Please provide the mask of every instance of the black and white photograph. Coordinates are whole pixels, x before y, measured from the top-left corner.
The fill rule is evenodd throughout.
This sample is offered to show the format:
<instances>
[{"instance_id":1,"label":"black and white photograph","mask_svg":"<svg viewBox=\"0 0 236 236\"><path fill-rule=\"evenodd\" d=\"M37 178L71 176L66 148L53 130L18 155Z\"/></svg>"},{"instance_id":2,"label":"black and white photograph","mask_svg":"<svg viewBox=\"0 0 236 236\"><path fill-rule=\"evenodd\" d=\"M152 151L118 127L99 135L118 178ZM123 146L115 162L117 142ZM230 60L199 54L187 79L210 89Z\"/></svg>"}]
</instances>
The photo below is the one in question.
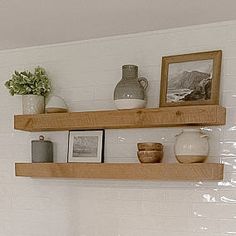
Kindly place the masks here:
<instances>
[{"instance_id":1,"label":"black and white photograph","mask_svg":"<svg viewBox=\"0 0 236 236\"><path fill-rule=\"evenodd\" d=\"M179 102L190 101L203 100L207 100L211 98L211 89L213 69L213 60L194 61L192 62L174 63L169 65L168 77L167 96L167 102Z\"/></svg>"},{"instance_id":2,"label":"black and white photograph","mask_svg":"<svg viewBox=\"0 0 236 236\"><path fill-rule=\"evenodd\" d=\"M172 106L210 104L215 104L215 105L219 103L219 85L221 66L221 50L215 51L180 55L174 56L163 57L162 60L161 94L160 99L160 106Z\"/></svg>"},{"instance_id":3,"label":"black and white photograph","mask_svg":"<svg viewBox=\"0 0 236 236\"><path fill-rule=\"evenodd\" d=\"M69 145L68 158L68 162L92 162L99 163L103 162L103 147L104 131L102 130L99 130L95 131L70 131L69 136Z\"/></svg>"}]
</instances>

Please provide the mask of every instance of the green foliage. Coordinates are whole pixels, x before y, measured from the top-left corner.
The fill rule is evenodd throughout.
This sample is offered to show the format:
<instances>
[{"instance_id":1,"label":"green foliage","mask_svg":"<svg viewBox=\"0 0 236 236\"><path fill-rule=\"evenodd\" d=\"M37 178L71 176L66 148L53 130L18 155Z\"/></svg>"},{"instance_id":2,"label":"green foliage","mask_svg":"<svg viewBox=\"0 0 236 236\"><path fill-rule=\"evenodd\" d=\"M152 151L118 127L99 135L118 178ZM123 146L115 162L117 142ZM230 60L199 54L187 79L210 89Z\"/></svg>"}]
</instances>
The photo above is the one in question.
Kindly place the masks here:
<instances>
[{"instance_id":1,"label":"green foliage","mask_svg":"<svg viewBox=\"0 0 236 236\"><path fill-rule=\"evenodd\" d=\"M51 90L51 85L47 75L45 69L41 67L38 67L34 69L34 73L28 72L30 71L25 71L21 72L15 71L11 79L5 82L5 86L9 89L9 92L12 96L16 94L19 95L27 95L29 94L46 96Z\"/></svg>"}]
</instances>

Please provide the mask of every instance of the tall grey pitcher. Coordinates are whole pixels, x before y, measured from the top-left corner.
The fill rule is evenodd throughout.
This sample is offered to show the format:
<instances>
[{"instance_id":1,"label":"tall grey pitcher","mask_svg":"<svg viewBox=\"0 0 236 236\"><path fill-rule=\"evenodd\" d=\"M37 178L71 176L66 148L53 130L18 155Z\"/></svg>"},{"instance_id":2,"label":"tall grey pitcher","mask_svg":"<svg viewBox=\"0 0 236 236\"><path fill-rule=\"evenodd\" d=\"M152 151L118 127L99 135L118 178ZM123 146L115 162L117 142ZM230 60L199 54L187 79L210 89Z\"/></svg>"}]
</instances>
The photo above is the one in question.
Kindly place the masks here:
<instances>
[{"instance_id":1,"label":"tall grey pitcher","mask_svg":"<svg viewBox=\"0 0 236 236\"><path fill-rule=\"evenodd\" d=\"M146 105L146 91L145 91L148 86L148 82L146 78L142 77L138 78L138 66L134 65L123 65L122 68L122 78L118 83L115 88L114 93L114 100L115 104L118 109L127 109L144 108Z\"/></svg>"}]
</instances>

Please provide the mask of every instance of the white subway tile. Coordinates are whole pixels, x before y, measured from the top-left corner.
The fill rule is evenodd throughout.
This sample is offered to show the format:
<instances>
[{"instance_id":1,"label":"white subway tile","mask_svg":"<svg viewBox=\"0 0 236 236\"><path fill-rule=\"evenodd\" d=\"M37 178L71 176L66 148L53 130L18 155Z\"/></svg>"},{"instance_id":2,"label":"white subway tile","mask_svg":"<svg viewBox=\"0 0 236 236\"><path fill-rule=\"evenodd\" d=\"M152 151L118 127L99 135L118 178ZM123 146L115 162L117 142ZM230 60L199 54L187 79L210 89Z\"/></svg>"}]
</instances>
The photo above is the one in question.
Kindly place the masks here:
<instances>
[{"instance_id":1,"label":"white subway tile","mask_svg":"<svg viewBox=\"0 0 236 236\"><path fill-rule=\"evenodd\" d=\"M193 205L193 212L196 217L200 217L214 219L234 219L236 216L236 205L234 204L229 205L225 204L217 203L196 203L194 204ZM219 213L220 211L220 215Z\"/></svg>"},{"instance_id":2,"label":"white subway tile","mask_svg":"<svg viewBox=\"0 0 236 236\"><path fill-rule=\"evenodd\" d=\"M209 234L211 235L213 233L219 233L220 226L219 225L220 221L218 220L206 218L197 217L193 218L190 218L189 221L189 227L192 229L190 230L199 233L205 233L209 235Z\"/></svg>"},{"instance_id":3,"label":"white subway tile","mask_svg":"<svg viewBox=\"0 0 236 236\"><path fill-rule=\"evenodd\" d=\"M163 216L182 217L186 217L190 216L191 209L190 206L192 206L188 203L178 202L177 203L173 202L169 202L165 204L162 203L164 202L151 202L143 201L142 204L142 210L144 215L154 215Z\"/></svg>"},{"instance_id":4,"label":"white subway tile","mask_svg":"<svg viewBox=\"0 0 236 236\"><path fill-rule=\"evenodd\" d=\"M220 231L221 233L225 233L231 235L232 235L236 234L236 228L235 219L227 220L229 219L222 219L222 221L221 219L219 223Z\"/></svg>"},{"instance_id":5,"label":"white subway tile","mask_svg":"<svg viewBox=\"0 0 236 236\"><path fill-rule=\"evenodd\" d=\"M163 202L165 201L166 191L166 190L158 188L158 189L149 188L142 190L142 199L143 201L156 202Z\"/></svg>"}]
</instances>

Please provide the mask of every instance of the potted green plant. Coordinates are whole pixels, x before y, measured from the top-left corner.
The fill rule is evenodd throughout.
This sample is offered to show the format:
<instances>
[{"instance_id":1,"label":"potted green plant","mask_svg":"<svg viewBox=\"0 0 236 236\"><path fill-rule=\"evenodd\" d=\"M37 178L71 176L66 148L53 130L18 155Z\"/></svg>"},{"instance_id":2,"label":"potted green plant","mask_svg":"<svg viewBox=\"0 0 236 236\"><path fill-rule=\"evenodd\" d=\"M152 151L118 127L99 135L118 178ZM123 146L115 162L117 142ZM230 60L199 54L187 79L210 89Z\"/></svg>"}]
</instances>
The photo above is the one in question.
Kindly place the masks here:
<instances>
[{"instance_id":1,"label":"potted green plant","mask_svg":"<svg viewBox=\"0 0 236 236\"><path fill-rule=\"evenodd\" d=\"M51 89L51 85L47 75L45 69L41 67L36 67L38 68L35 68L33 73L29 71L25 71L21 72L15 71L11 79L5 82L5 86L9 89L9 93L13 96L14 95L23 95L22 100L23 114L37 114L44 113L44 98L50 93Z\"/></svg>"}]
</instances>

